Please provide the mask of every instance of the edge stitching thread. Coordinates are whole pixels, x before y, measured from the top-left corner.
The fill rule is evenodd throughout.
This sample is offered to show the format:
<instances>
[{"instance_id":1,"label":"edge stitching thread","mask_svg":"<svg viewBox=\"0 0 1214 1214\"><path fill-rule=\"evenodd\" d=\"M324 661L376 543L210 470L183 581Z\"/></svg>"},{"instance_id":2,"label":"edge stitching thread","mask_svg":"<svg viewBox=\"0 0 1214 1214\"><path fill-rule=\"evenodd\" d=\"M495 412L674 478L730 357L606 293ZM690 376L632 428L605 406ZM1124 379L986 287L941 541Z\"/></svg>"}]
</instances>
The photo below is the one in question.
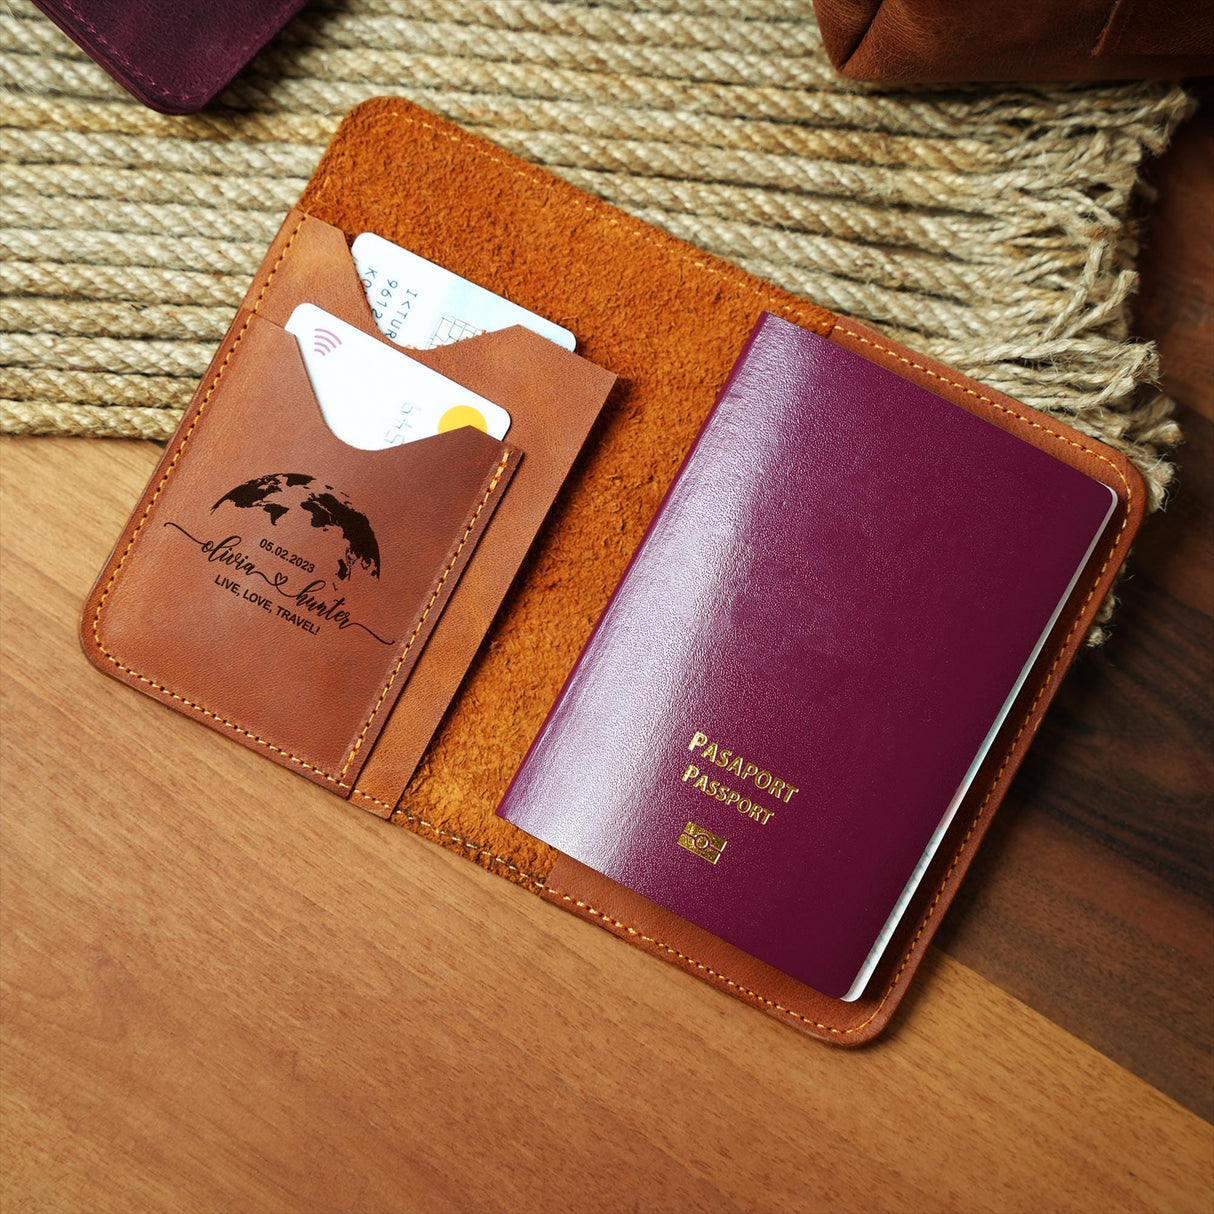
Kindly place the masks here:
<instances>
[{"instance_id":1,"label":"edge stitching thread","mask_svg":"<svg viewBox=\"0 0 1214 1214\"><path fill-rule=\"evenodd\" d=\"M1125 511L1112 545L1018 728L984 798L977 810L879 1003L862 1023L846 1028L817 1021L745 987L703 963L572 896L545 884L545 879L526 873L496 855L492 859L531 880L538 892L547 893L624 932L680 960L757 1003L815 1029L842 1036L862 1031L878 1016L896 988L924 931L933 917L954 872L1047 688L1114 556L1121 547L1133 505L1133 488L1121 468L1110 457L1041 423L1029 419L988 396L916 362L836 321L834 327L884 355L957 389L1020 422L1101 460L1113 470L1125 490ZM512 167L508 156L474 144L475 153L551 190L557 186L539 167ZM428 830L475 851L477 856L492 856L491 851L424 821L415 815L399 812L405 822ZM419 125L438 136L459 144L472 142L464 136L396 109L395 114L409 125ZM606 204L592 198L581 205L610 225L618 226L630 216L603 215ZM697 260L689 264L706 273L724 276L726 269ZM640 227L629 229L636 238L658 244L660 233L651 234ZM778 309L789 316L800 317L805 313L785 304ZM328 180L323 179L317 195L324 195Z\"/></svg>"},{"instance_id":2,"label":"edge stitching thread","mask_svg":"<svg viewBox=\"0 0 1214 1214\"><path fill-rule=\"evenodd\" d=\"M420 633L446 582L457 562L484 508L500 481L513 452L508 448L503 454L498 466L479 503L474 510L450 559L438 580L431 595L374 706L338 775L343 778L361 747L390 690Z\"/></svg>"},{"instance_id":3,"label":"edge stitching thread","mask_svg":"<svg viewBox=\"0 0 1214 1214\"><path fill-rule=\"evenodd\" d=\"M889 347L873 341L840 323L835 328L890 357L953 386L1025 424L1040 430L1109 464L1126 490L1126 503L1120 527L1088 592L1022 720L983 799L975 813L944 874L879 1003L861 1023L845 1028L812 1019L735 981L706 964L552 886L544 887L551 895L620 930L688 964L752 1001L810 1027L842 1037L862 1031L879 1015L896 988L926 928L936 913L939 903L1022 738L1116 552L1121 546L1133 505L1133 487L1116 463L1100 452L1030 419L956 380L940 374L897 353Z\"/></svg>"},{"instance_id":4,"label":"edge stitching thread","mask_svg":"<svg viewBox=\"0 0 1214 1214\"><path fill-rule=\"evenodd\" d=\"M343 779L400 670L406 657L491 494L496 489L512 452L507 450L481 501L476 507L451 560L441 576L419 622L405 647L355 745L337 777L248 729L129 667L106 648L99 634L101 613L117 579L207 407L259 308L268 289L309 216L305 211L293 229L273 265L245 320L227 352L130 536L99 597L93 615L91 631L96 648L113 666L141 683L299 766L338 788L350 790L352 786ZM382 803L358 790L353 790L378 804Z\"/></svg>"},{"instance_id":5,"label":"edge stitching thread","mask_svg":"<svg viewBox=\"0 0 1214 1214\"><path fill-rule=\"evenodd\" d=\"M428 831L527 879L538 892L547 893L674 957L755 1002L815 1029L844 1036L864 1030L880 1013L899 982L1005 772L1028 725L1124 537L1133 504L1133 488L1119 466L1106 455L1043 424L1032 420L954 379L938 373L837 322L834 327L888 357L951 386L1014 418L1106 463L1117 476L1126 492L1126 505L1121 524L1092 585L1040 685L937 889L879 1003L864 1021L847 1029L811 1019L733 980L704 963L554 887L487 848L354 788L351 793L388 811L390 822L404 821L414 829ZM141 517L98 602L93 619L94 642L107 659L124 672L345 789L346 784L254 734L128 668L102 646L98 633L100 611L133 545L161 493L272 281L309 214L304 213L287 241ZM396 666L340 774L349 767L475 522L502 474L509 456L507 452ZM507 157L477 146L474 152L552 190L555 186L538 167L510 167ZM459 144L470 142L459 133L443 131L437 125L396 111L399 118ZM592 198L581 205L612 226L632 217L603 216L604 203ZM727 269L696 260L689 263L698 270L721 277ZM640 226L626 230L647 243L661 243ZM804 317L804 311L783 303L778 309L789 316Z\"/></svg>"}]
</instances>

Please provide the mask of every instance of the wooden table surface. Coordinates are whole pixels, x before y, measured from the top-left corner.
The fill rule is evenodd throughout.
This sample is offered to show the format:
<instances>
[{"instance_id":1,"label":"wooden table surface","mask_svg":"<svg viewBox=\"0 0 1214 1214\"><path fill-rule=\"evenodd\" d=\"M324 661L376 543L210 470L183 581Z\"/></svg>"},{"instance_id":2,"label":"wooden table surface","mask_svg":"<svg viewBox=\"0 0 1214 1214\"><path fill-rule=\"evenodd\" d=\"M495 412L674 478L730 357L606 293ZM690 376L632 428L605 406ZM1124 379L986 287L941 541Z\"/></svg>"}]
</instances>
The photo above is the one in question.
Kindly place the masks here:
<instances>
[{"instance_id":1,"label":"wooden table surface","mask_svg":"<svg viewBox=\"0 0 1214 1214\"><path fill-rule=\"evenodd\" d=\"M1161 172L1139 328L1162 342L1171 390L1185 402L1182 486L1167 514L1150 520L1134 554L1113 640L1074 670L891 1032L870 1048L846 1053L806 1039L415 836L381 822L100 675L83 660L74 631L82 598L159 453L152 445L80 440L6 440L2 446L3 785L0 789L0 975L4 994L0 1056L0 1210L21 1210L634 1210L1210 1210L1214 1204L1214 917L1211 913L1210 708L1214 559L1209 536L1214 483L1210 245L1214 126L1206 117L1186 130Z\"/></svg>"}]
</instances>

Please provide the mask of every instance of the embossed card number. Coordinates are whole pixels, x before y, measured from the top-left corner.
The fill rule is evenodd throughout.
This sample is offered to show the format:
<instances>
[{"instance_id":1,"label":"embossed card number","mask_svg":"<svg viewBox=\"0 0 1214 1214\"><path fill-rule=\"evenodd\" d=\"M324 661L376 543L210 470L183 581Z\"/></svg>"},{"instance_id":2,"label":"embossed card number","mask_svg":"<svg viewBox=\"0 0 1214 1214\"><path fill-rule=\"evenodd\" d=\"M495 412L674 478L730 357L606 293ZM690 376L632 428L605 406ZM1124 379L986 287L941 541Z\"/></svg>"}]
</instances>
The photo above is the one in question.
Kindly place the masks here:
<instances>
[{"instance_id":1,"label":"embossed card number","mask_svg":"<svg viewBox=\"0 0 1214 1214\"><path fill-rule=\"evenodd\" d=\"M467 337L520 324L569 351L576 349L572 332L374 233L366 231L355 238L350 252L378 329L397 345L429 350Z\"/></svg>"}]
</instances>

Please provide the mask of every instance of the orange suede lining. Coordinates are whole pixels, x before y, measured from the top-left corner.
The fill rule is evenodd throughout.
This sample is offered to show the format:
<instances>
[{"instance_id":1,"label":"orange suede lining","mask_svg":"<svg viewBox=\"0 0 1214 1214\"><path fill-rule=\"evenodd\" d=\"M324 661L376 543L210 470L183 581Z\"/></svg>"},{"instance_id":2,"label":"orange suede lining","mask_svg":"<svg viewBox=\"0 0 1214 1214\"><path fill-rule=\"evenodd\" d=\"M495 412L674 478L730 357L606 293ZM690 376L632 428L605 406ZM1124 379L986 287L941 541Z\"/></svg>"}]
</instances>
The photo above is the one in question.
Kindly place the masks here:
<instances>
[{"instance_id":1,"label":"orange suede lining","mask_svg":"<svg viewBox=\"0 0 1214 1214\"><path fill-rule=\"evenodd\" d=\"M552 870L554 852L496 817L493 811L618 580L761 310L776 312L824 335L834 326L834 315L685 245L400 99L379 99L360 106L346 118L302 198L302 208L353 236L370 229L573 330L582 354L621 379L393 819L521 882L536 885Z\"/></svg>"}]
</instances>

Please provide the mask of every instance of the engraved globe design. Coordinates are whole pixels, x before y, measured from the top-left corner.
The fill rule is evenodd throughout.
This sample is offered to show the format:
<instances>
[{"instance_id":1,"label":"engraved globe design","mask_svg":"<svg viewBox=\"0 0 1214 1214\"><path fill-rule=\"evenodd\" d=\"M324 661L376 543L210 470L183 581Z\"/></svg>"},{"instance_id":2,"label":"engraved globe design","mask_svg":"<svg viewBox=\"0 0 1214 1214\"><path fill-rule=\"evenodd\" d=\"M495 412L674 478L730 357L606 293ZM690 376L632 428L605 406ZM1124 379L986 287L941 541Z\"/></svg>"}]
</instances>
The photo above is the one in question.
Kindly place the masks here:
<instances>
[{"instance_id":1,"label":"engraved globe design","mask_svg":"<svg viewBox=\"0 0 1214 1214\"><path fill-rule=\"evenodd\" d=\"M378 578L380 571L380 555L378 541L367 517L353 506L346 495L306 474L296 473L272 473L240 483L217 500L212 509L212 513L226 506L265 514L273 527L289 516L294 521L305 520L311 528L337 535L345 545L339 555L334 577L347 582L357 567Z\"/></svg>"}]
</instances>

